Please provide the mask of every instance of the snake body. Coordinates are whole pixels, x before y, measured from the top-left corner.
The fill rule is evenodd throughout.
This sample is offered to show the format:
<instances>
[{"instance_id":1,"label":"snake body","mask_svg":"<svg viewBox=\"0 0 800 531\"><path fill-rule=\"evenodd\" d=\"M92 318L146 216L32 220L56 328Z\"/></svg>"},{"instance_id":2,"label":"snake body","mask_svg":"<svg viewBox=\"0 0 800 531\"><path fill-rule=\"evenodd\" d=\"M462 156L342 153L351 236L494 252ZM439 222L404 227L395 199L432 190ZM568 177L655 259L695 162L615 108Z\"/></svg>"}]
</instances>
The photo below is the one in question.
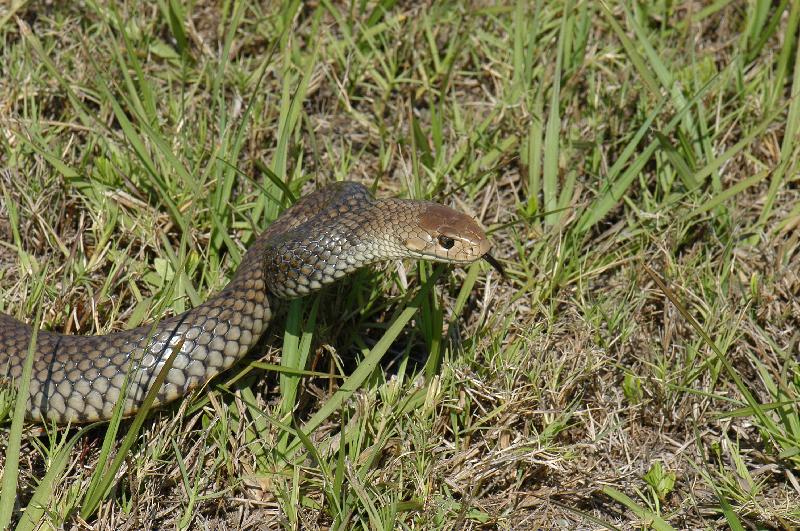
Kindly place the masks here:
<instances>
[{"instance_id":1,"label":"snake body","mask_svg":"<svg viewBox=\"0 0 800 531\"><path fill-rule=\"evenodd\" d=\"M36 336L33 367L25 416L33 421L54 421L59 424L91 422L110 419L115 405L122 399L124 416L136 413L174 348L179 349L154 402L156 406L175 400L234 364L258 341L271 319L269 297L290 298L305 295L365 265L390 259L413 258L465 264L486 256L491 246L482 229L471 217L436 203L398 199L374 199L366 188L356 183L341 181L308 195L283 212L252 244L226 288L191 310L139 328L97 336L72 336L41 330ZM19 380L33 334L31 327L9 316L0 313L0 380Z\"/></svg>"}]
</instances>

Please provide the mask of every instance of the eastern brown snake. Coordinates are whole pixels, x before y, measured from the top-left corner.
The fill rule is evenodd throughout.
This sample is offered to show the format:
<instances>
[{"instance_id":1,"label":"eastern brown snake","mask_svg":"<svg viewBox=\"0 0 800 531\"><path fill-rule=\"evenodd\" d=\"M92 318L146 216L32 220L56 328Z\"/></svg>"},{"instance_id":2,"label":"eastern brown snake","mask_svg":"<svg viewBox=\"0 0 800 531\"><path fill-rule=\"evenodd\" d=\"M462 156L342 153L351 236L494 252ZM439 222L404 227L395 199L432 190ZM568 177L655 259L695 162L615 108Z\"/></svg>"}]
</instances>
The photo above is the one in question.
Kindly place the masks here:
<instances>
[{"instance_id":1,"label":"eastern brown snake","mask_svg":"<svg viewBox=\"0 0 800 531\"><path fill-rule=\"evenodd\" d=\"M491 244L481 228L471 217L433 202L393 199L375 200L363 185L341 181L306 196L284 212L254 241L227 287L194 309L154 324L99 336L73 336L44 331L38 332L26 412L30 420L50 420L60 424L89 422L109 419L118 400L125 398L123 415L135 414L174 347L180 347L157 395L155 405L168 403L220 373L244 356L264 332L270 320L269 297L289 298L305 295L365 265L390 259L411 258L465 264L483 257L499 269L495 260L488 254ZM0 313L0 379L20 379L33 331L31 327L9 316Z\"/></svg>"}]
</instances>

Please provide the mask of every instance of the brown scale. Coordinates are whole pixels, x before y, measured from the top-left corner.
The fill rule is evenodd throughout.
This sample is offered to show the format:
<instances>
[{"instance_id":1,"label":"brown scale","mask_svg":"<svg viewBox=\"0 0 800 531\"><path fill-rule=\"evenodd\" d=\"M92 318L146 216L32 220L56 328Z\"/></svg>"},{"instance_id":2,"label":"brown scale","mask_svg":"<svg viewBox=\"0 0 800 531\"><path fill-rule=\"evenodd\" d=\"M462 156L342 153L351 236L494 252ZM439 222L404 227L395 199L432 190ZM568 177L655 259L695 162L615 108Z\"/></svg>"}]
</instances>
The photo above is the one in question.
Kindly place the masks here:
<instances>
[{"instance_id":1,"label":"brown scale","mask_svg":"<svg viewBox=\"0 0 800 531\"><path fill-rule=\"evenodd\" d=\"M124 416L134 415L174 347L181 346L157 396L155 405L165 404L182 396L237 362L258 340L270 322L269 296L288 298L305 295L362 266L379 261L406 257L465 264L483 257L495 263L487 254L491 245L479 225L470 217L435 203L395 199L376 200L359 183L339 182L306 196L284 212L251 246L230 283L219 293L193 309L157 323L101 336L72 336L43 331L38 333L26 412L28 420L48 420L63 424L107 420L118 400L124 399ZM19 380L32 334L32 327L0 313L0 380ZM128 381L125 396L121 396L127 375Z\"/></svg>"}]
</instances>

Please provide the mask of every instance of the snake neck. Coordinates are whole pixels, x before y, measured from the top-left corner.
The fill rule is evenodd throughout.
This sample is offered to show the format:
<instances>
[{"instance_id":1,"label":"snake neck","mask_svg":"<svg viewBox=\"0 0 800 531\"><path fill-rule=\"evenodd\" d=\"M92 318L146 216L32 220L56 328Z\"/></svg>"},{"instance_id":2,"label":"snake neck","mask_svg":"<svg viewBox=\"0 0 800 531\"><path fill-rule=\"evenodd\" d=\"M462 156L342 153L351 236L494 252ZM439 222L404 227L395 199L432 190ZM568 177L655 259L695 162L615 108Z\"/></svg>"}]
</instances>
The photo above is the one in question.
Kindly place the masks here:
<instances>
[{"instance_id":1,"label":"snake neck","mask_svg":"<svg viewBox=\"0 0 800 531\"><path fill-rule=\"evenodd\" d=\"M271 248L264 254L266 283L272 293L281 298L294 298L309 294L362 267L375 263L409 256L407 249L402 245L402 235L388 226L386 219L415 221L419 215L420 203L394 199L382 200L370 200L369 205L361 204L358 210L348 210L345 205L333 204L313 220L302 224L278 238L273 238L267 245Z\"/></svg>"}]
</instances>

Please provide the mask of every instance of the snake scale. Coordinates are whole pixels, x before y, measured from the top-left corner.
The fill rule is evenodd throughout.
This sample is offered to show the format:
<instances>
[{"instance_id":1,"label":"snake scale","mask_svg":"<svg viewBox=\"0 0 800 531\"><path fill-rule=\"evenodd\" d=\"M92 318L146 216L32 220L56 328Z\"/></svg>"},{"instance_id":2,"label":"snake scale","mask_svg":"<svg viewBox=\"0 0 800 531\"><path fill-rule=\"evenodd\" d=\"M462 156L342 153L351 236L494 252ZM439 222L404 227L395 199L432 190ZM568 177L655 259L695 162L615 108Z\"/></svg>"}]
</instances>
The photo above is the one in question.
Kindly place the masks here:
<instances>
[{"instance_id":1,"label":"snake scale","mask_svg":"<svg viewBox=\"0 0 800 531\"><path fill-rule=\"evenodd\" d=\"M306 295L367 264L406 257L465 265L483 257L502 272L496 261L488 254L491 244L477 222L467 215L433 202L398 199L375 199L364 186L351 182L338 182L311 193L283 212L252 244L226 287L207 301L183 313L146 326L99 336L74 336L45 331L38 331L25 417L34 421L53 421L60 424L93 422L110 419L115 404L122 399L124 416L135 414L174 348L179 349L154 402L156 406L175 400L234 364L257 342L271 320L269 297L290 298ZM9 316L0 313L0 380L17 380L21 377L33 331L31 327Z\"/></svg>"}]
</instances>

